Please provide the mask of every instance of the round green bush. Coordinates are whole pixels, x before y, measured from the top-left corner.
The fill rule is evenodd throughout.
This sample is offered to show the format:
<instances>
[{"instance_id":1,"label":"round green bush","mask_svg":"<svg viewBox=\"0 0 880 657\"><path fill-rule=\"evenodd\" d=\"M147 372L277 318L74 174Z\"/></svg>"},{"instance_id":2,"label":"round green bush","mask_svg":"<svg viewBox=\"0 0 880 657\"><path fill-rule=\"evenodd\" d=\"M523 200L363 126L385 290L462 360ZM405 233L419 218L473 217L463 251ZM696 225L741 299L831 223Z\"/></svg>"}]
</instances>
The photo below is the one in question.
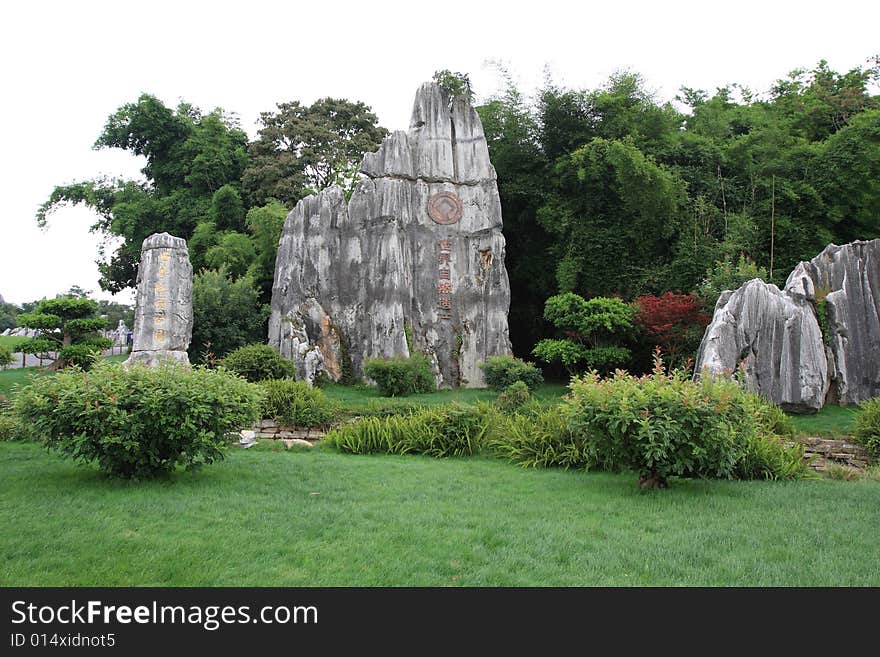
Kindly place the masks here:
<instances>
[{"instance_id":1,"label":"round green bush","mask_svg":"<svg viewBox=\"0 0 880 657\"><path fill-rule=\"evenodd\" d=\"M101 470L111 475L126 478L152 478L169 472L180 466L190 469L224 458L229 434L251 425L258 419L263 394L261 388L223 370L191 369L169 364L153 369L138 365L128 368L120 364L98 363L89 373L73 369L37 379L18 394L14 409L28 431L49 447L82 462L96 462Z\"/></svg>"},{"instance_id":2,"label":"round green bush","mask_svg":"<svg viewBox=\"0 0 880 657\"><path fill-rule=\"evenodd\" d=\"M295 367L292 362L284 358L272 347L266 344L252 344L243 346L229 353L221 362L225 368L238 374L250 382L256 382L275 379L294 378L295 374Z\"/></svg>"},{"instance_id":3,"label":"round green bush","mask_svg":"<svg viewBox=\"0 0 880 657\"><path fill-rule=\"evenodd\" d=\"M310 387L305 383L287 379L262 381L260 385L266 393L261 408L263 417L272 418L285 425L303 427L325 427L331 424L338 414L337 408L320 389Z\"/></svg>"},{"instance_id":4,"label":"round green bush","mask_svg":"<svg viewBox=\"0 0 880 657\"><path fill-rule=\"evenodd\" d=\"M433 370L427 356L420 354L415 354L409 358L396 357L391 359L379 358L368 359L364 365L364 373L376 383L382 395L386 397L406 396L410 394L432 392L436 390L436 384Z\"/></svg>"},{"instance_id":5,"label":"round green bush","mask_svg":"<svg viewBox=\"0 0 880 657\"><path fill-rule=\"evenodd\" d=\"M857 441L865 445L875 458L880 458L880 396L860 403L859 406L860 412L856 418L855 437Z\"/></svg>"},{"instance_id":6,"label":"round green bush","mask_svg":"<svg viewBox=\"0 0 880 657\"><path fill-rule=\"evenodd\" d=\"M517 381L521 381L527 385L530 390L534 390L543 383L543 376L539 368L533 364L511 356L491 356L478 366L483 370L486 383L488 387L499 392L504 390Z\"/></svg>"},{"instance_id":7,"label":"round green bush","mask_svg":"<svg viewBox=\"0 0 880 657\"><path fill-rule=\"evenodd\" d=\"M75 366L82 370L89 370L101 358L101 348L92 344L84 343L67 345L59 350L59 360L64 367Z\"/></svg>"},{"instance_id":8,"label":"round green bush","mask_svg":"<svg viewBox=\"0 0 880 657\"><path fill-rule=\"evenodd\" d=\"M500 394L496 400L496 404L498 408L504 411L514 411L528 403L531 399L531 394L529 389L525 382L521 381L516 381L509 386Z\"/></svg>"}]
</instances>

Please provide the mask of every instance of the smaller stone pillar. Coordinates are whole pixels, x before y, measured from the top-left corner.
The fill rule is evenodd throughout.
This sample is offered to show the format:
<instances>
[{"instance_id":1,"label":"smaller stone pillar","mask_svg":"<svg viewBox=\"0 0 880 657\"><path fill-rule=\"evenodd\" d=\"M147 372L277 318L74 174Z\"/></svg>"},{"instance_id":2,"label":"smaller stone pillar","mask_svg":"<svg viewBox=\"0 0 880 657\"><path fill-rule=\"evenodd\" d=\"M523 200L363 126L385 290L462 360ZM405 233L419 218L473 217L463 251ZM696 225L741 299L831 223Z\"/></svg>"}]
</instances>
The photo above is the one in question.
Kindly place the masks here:
<instances>
[{"instance_id":1,"label":"smaller stone pillar","mask_svg":"<svg viewBox=\"0 0 880 657\"><path fill-rule=\"evenodd\" d=\"M168 361L189 364L187 352L190 343L193 323L192 302L193 273L185 240L166 233L158 233L150 236L143 242L137 280L137 290L132 352L125 364L142 363L152 367L163 361Z\"/></svg>"}]
</instances>

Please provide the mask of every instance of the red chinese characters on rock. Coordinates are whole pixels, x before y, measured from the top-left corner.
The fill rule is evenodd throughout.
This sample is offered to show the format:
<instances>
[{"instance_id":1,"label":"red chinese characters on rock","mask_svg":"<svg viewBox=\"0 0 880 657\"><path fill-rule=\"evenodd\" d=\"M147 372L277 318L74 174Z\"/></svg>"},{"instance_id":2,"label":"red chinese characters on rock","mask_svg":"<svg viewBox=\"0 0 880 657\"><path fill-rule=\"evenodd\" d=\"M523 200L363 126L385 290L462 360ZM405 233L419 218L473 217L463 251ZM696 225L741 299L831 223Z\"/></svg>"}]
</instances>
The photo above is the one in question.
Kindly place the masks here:
<instances>
[{"instance_id":1,"label":"red chinese characters on rock","mask_svg":"<svg viewBox=\"0 0 880 657\"><path fill-rule=\"evenodd\" d=\"M451 277L451 260L452 240L439 240L439 252L438 263L439 269L438 300L439 318L447 320L452 318L451 310L452 306L451 301L452 288Z\"/></svg>"}]
</instances>

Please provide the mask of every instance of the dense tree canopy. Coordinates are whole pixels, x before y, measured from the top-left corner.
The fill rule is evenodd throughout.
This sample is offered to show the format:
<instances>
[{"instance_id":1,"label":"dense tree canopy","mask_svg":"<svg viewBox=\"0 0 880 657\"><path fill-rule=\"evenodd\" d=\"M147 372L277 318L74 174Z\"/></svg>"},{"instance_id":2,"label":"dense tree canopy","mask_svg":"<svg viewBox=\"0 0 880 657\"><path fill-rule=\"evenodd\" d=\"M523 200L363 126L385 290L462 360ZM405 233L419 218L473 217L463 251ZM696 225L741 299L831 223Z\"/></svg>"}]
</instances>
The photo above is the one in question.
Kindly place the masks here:
<instances>
[{"instance_id":1,"label":"dense tree canopy","mask_svg":"<svg viewBox=\"0 0 880 657\"><path fill-rule=\"evenodd\" d=\"M547 297L569 291L588 297L615 294L631 299L644 294L689 293L702 285L703 298L717 296L716 284L759 271L780 284L798 261L812 257L829 243L880 237L880 99L876 94L878 61L839 74L822 61L812 70L795 70L762 95L734 83L711 94L684 86L676 99L683 110L654 98L638 74L617 73L598 89L565 89L548 78L530 103L505 74L502 92L479 107L499 182L512 292L511 337L516 351L523 354L552 329L538 320Z\"/></svg>"},{"instance_id":2,"label":"dense tree canopy","mask_svg":"<svg viewBox=\"0 0 880 657\"><path fill-rule=\"evenodd\" d=\"M252 205L263 205L272 197L290 207L306 195L335 184L351 189L364 153L376 150L388 132L378 125L378 119L366 104L343 99L323 98L308 106L296 101L277 104L277 112L261 112L258 138L250 146L251 161L244 173L243 183Z\"/></svg>"}]
</instances>

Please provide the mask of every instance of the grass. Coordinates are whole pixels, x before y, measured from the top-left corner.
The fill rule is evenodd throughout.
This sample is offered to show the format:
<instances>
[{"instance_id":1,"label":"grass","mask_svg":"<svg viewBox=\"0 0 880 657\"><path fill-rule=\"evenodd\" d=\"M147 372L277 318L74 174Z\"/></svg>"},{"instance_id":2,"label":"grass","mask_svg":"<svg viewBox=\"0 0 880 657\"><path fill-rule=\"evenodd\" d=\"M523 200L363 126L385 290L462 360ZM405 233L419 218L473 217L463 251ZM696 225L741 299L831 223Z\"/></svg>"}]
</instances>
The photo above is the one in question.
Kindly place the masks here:
<instances>
[{"instance_id":1,"label":"grass","mask_svg":"<svg viewBox=\"0 0 880 657\"><path fill-rule=\"evenodd\" d=\"M25 385L29 383L32 376L38 377L53 373L46 368L34 367L27 368L20 368L0 370L0 395L8 397L13 397L16 385ZM117 355L105 357L108 361L119 362L126 360L128 356L127 354L117 354Z\"/></svg>"},{"instance_id":2,"label":"grass","mask_svg":"<svg viewBox=\"0 0 880 657\"><path fill-rule=\"evenodd\" d=\"M873 557L880 538L880 484L874 481L733 482L674 480L666 491L638 491L634 476L554 470L527 470L486 458L442 460L411 456L349 456L318 448L279 453L269 450L235 450L228 460L195 473L179 473L163 481L132 483L106 479L91 467L76 465L29 443L0 443L0 527L0 585L125 586L320 586L747 585L880 585L880 572Z\"/></svg>"},{"instance_id":3,"label":"grass","mask_svg":"<svg viewBox=\"0 0 880 657\"><path fill-rule=\"evenodd\" d=\"M44 376L47 372L46 368L32 367L24 368L11 369L0 371L0 395L11 397L14 393L15 385L25 385L29 383L31 376Z\"/></svg>"},{"instance_id":4,"label":"grass","mask_svg":"<svg viewBox=\"0 0 880 657\"><path fill-rule=\"evenodd\" d=\"M31 338L18 337L12 336L0 336L0 347L6 346L11 349L19 342L23 340L30 340Z\"/></svg>"},{"instance_id":5,"label":"grass","mask_svg":"<svg viewBox=\"0 0 880 657\"><path fill-rule=\"evenodd\" d=\"M349 386L330 384L322 389L330 399L343 405L349 413L355 414L375 412L378 408L390 411L397 409L405 409L415 406L426 406L456 402L464 404L479 401L490 401L495 399L498 393L485 389L460 388L439 390L435 392L390 398L381 396L377 388L365 385ZM535 397L548 401L559 400L568 390L564 384L552 383L540 386L535 392Z\"/></svg>"},{"instance_id":6,"label":"grass","mask_svg":"<svg viewBox=\"0 0 880 657\"><path fill-rule=\"evenodd\" d=\"M859 411L857 406L842 406L827 404L817 414L807 415L790 415L799 434L813 436L829 436L852 435L855 429L855 419Z\"/></svg>"}]
</instances>

